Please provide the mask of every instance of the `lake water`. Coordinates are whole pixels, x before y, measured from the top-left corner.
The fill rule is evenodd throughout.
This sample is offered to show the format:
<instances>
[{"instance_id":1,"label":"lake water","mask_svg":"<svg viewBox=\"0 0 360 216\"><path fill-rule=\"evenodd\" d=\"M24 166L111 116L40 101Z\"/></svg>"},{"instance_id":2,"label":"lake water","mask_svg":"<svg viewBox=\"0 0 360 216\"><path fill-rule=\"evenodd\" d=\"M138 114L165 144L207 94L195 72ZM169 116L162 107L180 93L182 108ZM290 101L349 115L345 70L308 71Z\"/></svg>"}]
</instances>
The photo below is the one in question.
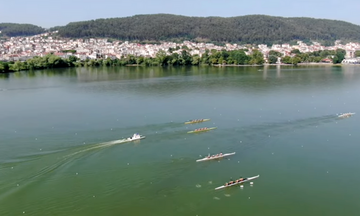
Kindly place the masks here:
<instances>
[{"instance_id":1,"label":"lake water","mask_svg":"<svg viewBox=\"0 0 360 216\"><path fill-rule=\"evenodd\" d=\"M93 215L149 216L220 215L226 216L249 215L255 216L356 215L360 213L360 174L359 170L360 158L360 125L358 115L343 119L337 118L337 114L343 112L360 112L360 67L352 66L335 67L329 66L309 67L208 67L156 68L136 67L58 69L0 75L0 216L30 215L37 216L60 215L88 216ZM213 190L231 179L250 176L261 175L258 179L245 183L243 188L235 186L221 190ZM221 152L237 152L232 156L218 161L194 162L200 157ZM146 135L145 139L137 142L121 144L113 141L128 137L135 133ZM185 120L210 117L211 121L193 125L184 125ZM218 127L212 131L194 134L186 132L201 127Z\"/></svg>"}]
</instances>

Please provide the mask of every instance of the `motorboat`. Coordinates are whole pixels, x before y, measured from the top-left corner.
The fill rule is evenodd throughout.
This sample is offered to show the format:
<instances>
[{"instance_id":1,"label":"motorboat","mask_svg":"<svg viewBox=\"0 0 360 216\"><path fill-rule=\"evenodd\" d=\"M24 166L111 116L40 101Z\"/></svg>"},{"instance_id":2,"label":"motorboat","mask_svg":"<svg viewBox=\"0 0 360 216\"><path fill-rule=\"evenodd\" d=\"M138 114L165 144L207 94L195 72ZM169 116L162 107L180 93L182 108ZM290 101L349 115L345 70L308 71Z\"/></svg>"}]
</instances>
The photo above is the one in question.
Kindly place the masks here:
<instances>
[{"instance_id":1,"label":"motorboat","mask_svg":"<svg viewBox=\"0 0 360 216\"><path fill-rule=\"evenodd\" d=\"M145 138L146 137L139 134L135 133L132 137L127 138L126 141L133 141L140 140Z\"/></svg>"}]
</instances>

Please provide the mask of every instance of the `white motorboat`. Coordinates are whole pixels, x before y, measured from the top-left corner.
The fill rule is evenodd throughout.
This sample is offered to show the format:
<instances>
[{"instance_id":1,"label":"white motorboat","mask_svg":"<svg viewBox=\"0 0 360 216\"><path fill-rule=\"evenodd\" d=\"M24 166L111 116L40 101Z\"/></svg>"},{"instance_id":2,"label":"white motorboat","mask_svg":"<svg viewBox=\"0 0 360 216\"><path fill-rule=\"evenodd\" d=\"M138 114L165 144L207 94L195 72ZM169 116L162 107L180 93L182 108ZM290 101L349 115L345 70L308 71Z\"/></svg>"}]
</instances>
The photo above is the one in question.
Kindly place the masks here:
<instances>
[{"instance_id":1,"label":"white motorboat","mask_svg":"<svg viewBox=\"0 0 360 216\"><path fill-rule=\"evenodd\" d=\"M145 138L145 136L142 136L136 133L131 137L127 138L126 141L133 141L140 140Z\"/></svg>"},{"instance_id":2,"label":"white motorboat","mask_svg":"<svg viewBox=\"0 0 360 216\"><path fill-rule=\"evenodd\" d=\"M348 113L343 113L338 115L339 118L344 118L349 117L355 114L356 113L352 113L350 112Z\"/></svg>"},{"instance_id":3,"label":"white motorboat","mask_svg":"<svg viewBox=\"0 0 360 216\"><path fill-rule=\"evenodd\" d=\"M207 161L209 160L220 159L224 157L230 156L235 154L235 152L231 152L233 153L229 153L223 154L222 153L215 155L211 155L213 156L208 155L207 157L200 159L196 160L196 162Z\"/></svg>"}]
</instances>

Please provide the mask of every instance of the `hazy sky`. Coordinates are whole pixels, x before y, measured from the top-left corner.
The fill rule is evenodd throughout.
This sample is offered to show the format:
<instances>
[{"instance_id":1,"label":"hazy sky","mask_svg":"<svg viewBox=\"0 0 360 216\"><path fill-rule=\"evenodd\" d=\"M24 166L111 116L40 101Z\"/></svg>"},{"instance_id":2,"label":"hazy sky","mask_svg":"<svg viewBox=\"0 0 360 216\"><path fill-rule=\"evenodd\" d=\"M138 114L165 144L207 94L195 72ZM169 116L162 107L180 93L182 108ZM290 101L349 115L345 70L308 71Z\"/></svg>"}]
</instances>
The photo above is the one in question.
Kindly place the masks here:
<instances>
[{"instance_id":1,"label":"hazy sky","mask_svg":"<svg viewBox=\"0 0 360 216\"><path fill-rule=\"evenodd\" d=\"M165 13L192 16L217 16L226 17L259 14L288 17L308 17L341 20L360 25L360 17L357 12L360 8L360 0L354 0L341 1L337 0L302 0L298 1L288 0L186 0L99 0L61 0L57 1L53 0L0 0L1 9L0 16L0 22L27 23L38 25L44 27L51 27L59 25L64 25L74 21L82 21L101 18L123 17L141 14L148 14Z\"/></svg>"}]
</instances>

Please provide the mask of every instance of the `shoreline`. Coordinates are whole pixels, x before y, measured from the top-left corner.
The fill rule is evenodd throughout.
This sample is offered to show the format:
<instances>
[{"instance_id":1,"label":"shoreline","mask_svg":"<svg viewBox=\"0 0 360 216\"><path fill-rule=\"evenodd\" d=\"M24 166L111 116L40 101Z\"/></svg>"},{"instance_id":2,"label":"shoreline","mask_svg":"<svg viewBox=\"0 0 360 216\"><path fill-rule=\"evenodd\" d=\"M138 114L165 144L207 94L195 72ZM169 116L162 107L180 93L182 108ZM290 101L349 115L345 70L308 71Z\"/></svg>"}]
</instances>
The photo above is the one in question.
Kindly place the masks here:
<instances>
[{"instance_id":1,"label":"shoreline","mask_svg":"<svg viewBox=\"0 0 360 216\"><path fill-rule=\"evenodd\" d=\"M185 67L190 66L195 66L202 67L200 66L211 67L257 67L276 66L350 66L348 65L355 66L360 66L360 64L342 64L324 63L300 63L296 65L290 64L273 64L253 65L239 65L227 64L221 65L217 64L213 65L185 65ZM130 65L116 66L114 67L164 67L162 66L149 66L133 64L128 64ZM5 74L10 74L18 72L32 71L30 70L19 70L21 71L16 71L0 72L0 75ZM61 68L78 68L76 67L58 67ZM41 69L35 69L37 70L41 70L48 69L50 68L45 68ZM165 66L168 67L173 67L171 66ZM94 66L97 67L99 66ZM182 67L184 66L179 66Z\"/></svg>"},{"instance_id":2,"label":"shoreline","mask_svg":"<svg viewBox=\"0 0 360 216\"><path fill-rule=\"evenodd\" d=\"M211 66L220 67L252 67L269 66L305 66L314 65L329 66L333 66L344 65L342 64L324 63L298 63L297 65L291 64L272 64L254 65L240 65L226 64L221 65L219 64L213 65Z\"/></svg>"}]
</instances>

